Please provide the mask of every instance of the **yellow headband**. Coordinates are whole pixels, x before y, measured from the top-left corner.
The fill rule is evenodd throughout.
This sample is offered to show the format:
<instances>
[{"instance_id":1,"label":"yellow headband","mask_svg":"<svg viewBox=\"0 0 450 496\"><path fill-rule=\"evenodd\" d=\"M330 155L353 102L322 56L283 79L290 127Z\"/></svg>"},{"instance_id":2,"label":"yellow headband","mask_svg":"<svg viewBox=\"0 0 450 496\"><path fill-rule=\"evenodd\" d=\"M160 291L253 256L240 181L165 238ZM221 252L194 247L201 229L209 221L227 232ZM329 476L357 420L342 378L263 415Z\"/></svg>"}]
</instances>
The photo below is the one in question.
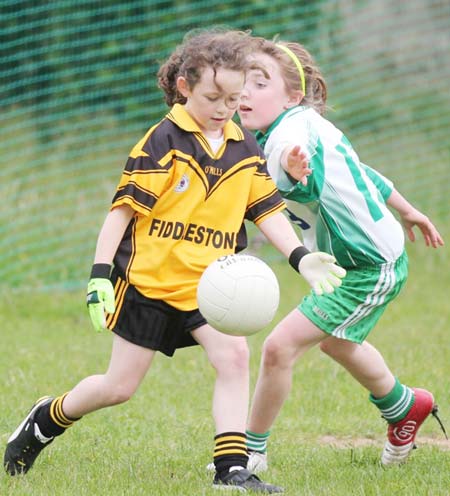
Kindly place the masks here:
<instances>
[{"instance_id":1,"label":"yellow headband","mask_svg":"<svg viewBox=\"0 0 450 496\"><path fill-rule=\"evenodd\" d=\"M291 51L287 46L280 44L276 44L276 46L284 51L292 60L295 64L298 70L300 76L301 86L302 91L305 96L306 94L306 88L304 71L300 61L293 51Z\"/></svg>"}]
</instances>

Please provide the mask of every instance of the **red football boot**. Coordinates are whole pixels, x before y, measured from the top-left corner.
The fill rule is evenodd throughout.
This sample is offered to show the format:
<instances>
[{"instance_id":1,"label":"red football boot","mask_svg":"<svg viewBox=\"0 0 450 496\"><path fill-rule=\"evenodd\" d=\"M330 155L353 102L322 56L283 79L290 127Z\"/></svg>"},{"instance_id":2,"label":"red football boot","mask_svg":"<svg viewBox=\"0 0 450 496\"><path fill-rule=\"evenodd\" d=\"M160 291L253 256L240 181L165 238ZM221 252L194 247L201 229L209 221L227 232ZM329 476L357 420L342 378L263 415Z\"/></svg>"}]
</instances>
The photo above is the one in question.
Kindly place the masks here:
<instances>
[{"instance_id":1,"label":"red football boot","mask_svg":"<svg viewBox=\"0 0 450 496\"><path fill-rule=\"evenodd\" d=\"M416 388L412 388L415 397L413 405L407 415L401 420L393 424L389 424L387 435L388 439L385 444L381 457L381 463L386 466L405 462L413 448L415 447L414 442L416 435L420 427L428 416L432 414L436 417L441 426L445 435L445 430L437 415L437 405L435 405L433 395L427 390Z\"/></svg>"}]
</instances>

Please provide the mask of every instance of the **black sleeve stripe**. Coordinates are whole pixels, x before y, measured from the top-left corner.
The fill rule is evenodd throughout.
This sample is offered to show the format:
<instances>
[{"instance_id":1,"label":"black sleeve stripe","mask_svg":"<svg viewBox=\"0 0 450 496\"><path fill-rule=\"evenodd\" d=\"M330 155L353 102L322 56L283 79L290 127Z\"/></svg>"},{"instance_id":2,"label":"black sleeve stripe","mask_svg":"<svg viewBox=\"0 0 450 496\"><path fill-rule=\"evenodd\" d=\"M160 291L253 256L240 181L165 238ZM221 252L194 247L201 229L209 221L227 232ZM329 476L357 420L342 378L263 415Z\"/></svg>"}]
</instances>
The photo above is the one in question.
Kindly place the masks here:
<instances>
[{"instance_id":1,"label":"black sleeve stripe","mask_svg":"<svg viewBox=\"0 0 450 496\"><path fill-rule=\"evenodd\" d=\"M269 193L263 197L258 198L254 203L248 205L248 209L250 209L254 206L261 202L274 197L279 197L277 198L278 200L281 198L277 189L275 188ZM280 202L283 203L283 201Z\"/></svg>"},{"instance_id":2,"label":"black sleeve stripe","mask_svg":"<svg viewBox=\"0 0 450 496\"><path fill-rule=\"evenodd\" d=\"M128 193L130 191L137 191L141 193L150 197L154 198L154 202L158 199L158 195L151 191L144 188L136 182L131 180L123 187L117 189L119 190L117 191L124 190Z\"/></svg>"},{"instance_id":3,"label":"black sleeve stripe","mask_svg":"<svg viewBox=\"0 0 450 496\"><path fill-rule=\"evenodd\" d=\"M152 209L147 206L147 205L139 203L136 199L137 198L127 195L115 195L118 197L113 200L113 204L117 201L123 200L127 198L131 200L131 203L136 205L140 207L141 209L149 214L152 212Z\"/></svg>"},{"instance_id":4,"label":"black sleeve stripe","mask_svg":"<svg viewBox=\"0 0 450 496\"><path fill-rule=\"evenodd\" d=\"M123 188L118 189L113 199L113 203L114 203L125 198L129 198L135 203L140 206L147 211L150 212L153 207L158 199L157 195L143 191L138 188L133 184L128 184Z\"/></svg>"},{"instance_id":5,"label":"black sleeve stripe","mask_svg":"<svg viewBox=\"0 0 450 496\"><path fill-rule=\"evenodd\" d=\"M156 174L168 174L168 172L165 168L160 170L135 170L129 171L125 170L123 171L123 175L130 176L137 175Z\"/></svg>"},{"instance_id":6,"label":"black sleeve stripe","mask_svg":"<svg viewBox=\"0 0 450 496\"><path fill-rule=\"evenodd\" d=\"M135 158L129 157L125 166L125 171L130 172L138 171L141 172L168 172L160 164L154 161L151 157L142 155Z\"/></svg>"},{"instance_id":7,"label":"black sleeve stripe","mask_svg":"<svg viewBox=\"0 0 450 496\"><path fill-rule=\"evenodd\" d=\"M280 210L280 206L282 206L284 202L280 202L272 207L271 209L267 210L267 209L262 212L258 212L257 209L251 212L252 216L251 219L253 223L258 223L258 221L273 212ZM247 214L246 217L247 219Z\"/></svg>"}]
</instances>

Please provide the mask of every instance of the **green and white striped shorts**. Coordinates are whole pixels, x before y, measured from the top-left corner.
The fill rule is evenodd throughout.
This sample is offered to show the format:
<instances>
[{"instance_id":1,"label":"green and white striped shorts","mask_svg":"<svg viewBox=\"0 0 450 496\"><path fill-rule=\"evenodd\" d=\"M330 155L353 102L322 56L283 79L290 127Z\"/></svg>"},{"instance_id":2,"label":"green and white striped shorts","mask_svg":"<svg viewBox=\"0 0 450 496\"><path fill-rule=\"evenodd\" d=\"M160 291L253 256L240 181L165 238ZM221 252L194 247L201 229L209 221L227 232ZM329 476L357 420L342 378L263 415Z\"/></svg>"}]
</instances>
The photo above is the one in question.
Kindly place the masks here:
<instances>
[{"instance_id":1,"label":"green and white striped shorts","mask_svg":"<svg viewBox=\"0 0 450 496\"><path fill-rule=\"evenodd\" d=\"M333 336L361 344L367 337L383 313L386 307L399 293L406 281L408 273L408 258L405 251L396 261L367 267L349 269L340 287L335 289L334 293L317 296L313 291L303 299L298 308L304 315L323 331Z\"/></svg>"}]
</instances>

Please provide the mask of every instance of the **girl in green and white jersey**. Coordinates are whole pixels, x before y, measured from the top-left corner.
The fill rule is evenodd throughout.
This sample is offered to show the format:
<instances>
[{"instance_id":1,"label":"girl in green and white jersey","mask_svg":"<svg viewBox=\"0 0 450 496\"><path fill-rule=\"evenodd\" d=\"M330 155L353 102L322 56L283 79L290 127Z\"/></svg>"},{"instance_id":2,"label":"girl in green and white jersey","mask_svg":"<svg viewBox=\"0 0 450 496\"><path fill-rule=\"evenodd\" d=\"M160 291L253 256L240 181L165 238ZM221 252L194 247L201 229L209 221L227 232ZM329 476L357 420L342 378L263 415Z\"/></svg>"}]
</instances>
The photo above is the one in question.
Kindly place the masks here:
<instances>
[{"instance_id":1,"label":"girl in green and white jersey","mask_svg":"<svg viewBox=\"0 0 450 496\"><path fill-rule=\"evenodd\" d=\"M404 246L403 228L387 206L393 207L399 214L410 239L414 241L413 227L417 226L423 234L426 245L436 247L444 244L441 236L429 219L407 202L386 178L361 162L351 144L341 131L323 117L326 107L326 83L308 51L297 43L278 43L256 38L253 54L257 67L248 76L238 112L243 126L257 131L257 137L266 154L269 170L288 206L289 217L302 231L305 246L312 251L320 250L334 256L338 264L347 269L347 275L333 293L312 292L287 316L280 322L264 343L261 367L254 396L247 434L251 469L260 470L267 466L266 448L269 431L290 390L294 365L297 359L313 346L320 343L321 349L348 370L357 381L369 391L371 401L379 410L388 423L388 437L381 458L384 465L405 461L413 447L416 434L423 421L436 410L433 395L424 389L411 388L401 383L390 371L381 354L365 340L388 305L399 293L407 278L408 261ZM296 267L304 252L300 250L291 257L292 265Z\"/></svg>"}]
</instances>

